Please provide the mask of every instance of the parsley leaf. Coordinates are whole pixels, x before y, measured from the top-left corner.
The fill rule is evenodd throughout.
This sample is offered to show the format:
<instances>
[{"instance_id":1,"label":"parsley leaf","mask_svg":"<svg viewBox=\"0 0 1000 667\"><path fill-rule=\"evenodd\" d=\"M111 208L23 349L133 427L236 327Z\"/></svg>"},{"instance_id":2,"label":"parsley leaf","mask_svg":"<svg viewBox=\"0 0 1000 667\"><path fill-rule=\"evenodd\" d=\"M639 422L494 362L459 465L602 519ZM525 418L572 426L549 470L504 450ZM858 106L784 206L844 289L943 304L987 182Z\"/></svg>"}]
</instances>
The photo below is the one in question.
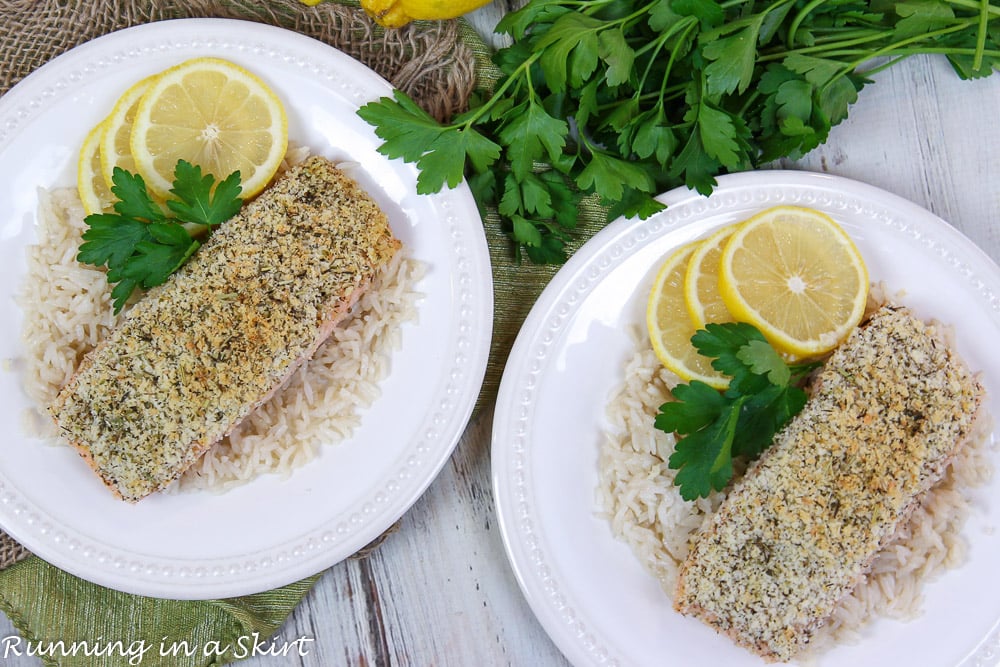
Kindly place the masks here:
<instances>
[{"instance_id":1,"label":"parsley leaf","mask_svg":"<svg viewBox=\"0 0 1000 667\"><path fill-rule=\"evenodd\" d=\"M720 392L699 381L678 385L670 392L674 400L661 405L654 422L655 428L678 436L674 452L668 459L669 467L678 471L674 481L684 499L691 500L724 489L733 475L732 458L738 456L755 459L771 442L776 434L805 404L807 395L796 383L817 364L788 365L754 326L744 323L710 324L692 336L692 343L703 356L713 358L712 366L731 378L728 390Z\"/></svg>"},{"instance_id":2,"label":"parsley leaf","mask_svg":"<svg viewBox=\"0 0 1000 667\"><path fill-rule=\"evenodd\" d=\"M169 276L179 268L195 251L200 246L200 242L192 238L182 225L174 223L152 223L149 230L154 240L141 242L136 247L136 257L123 268L124 275L135 278L144 289L163 284Z\"/></svg>"},{"instance_id":3,"label":"parsley leaf","mask_svg":"<svg viewBox=\"0 0 1000 667\"><path fill-rule=\"evenodd\" d=\"M112 269L123 266L133 254L138 244L151 238L148 228L148 224L136 219L113 214L93 214L86 217L88 228L82 235L83 242L80 246L77 258L79 262L96 266L107 266Z\"/></svg>"},{"instance_id":4,"label":"parsley leaf","mask_svg":"<svg viewBox=\"0 0 1000 667\"><path fill-rule=\"evenodd\" d=\"M703 48L703 56L712 62L706 66L704 72L707 83L707 92L712 96L719 96L737 91L741 94L746 91L753 78L757 57L757 43L765 14L760 14L750 25L727 37L708 41Z\"/></svg>"},{"instance_id":5,"label":"parsley leaf","mask_svg":"<svg viewBox=\"0 0 1000 667\"><path fill-rule=\"evenodd\" d=\"M737 359L745 364L750 373L767 377L768 381L775 386L787 386L791 378L791 372L789 368L775 350L766 341L756 340L751 340L741 347L736 354Z\"/></svg>"},{"instance_id":6,"label":"parsley leaf","mask_svg":"<svg viewBox=\"0 0 1000 667\"><path fill-rule=\"evenodd\" d=\"M597 31L603 24L600 20L579 12L573 12L560 15L540 38L535 46L542 55L539 62L547 84L552 91L557 92L564 90L568 81L571 86L578 87L592 76L598 65L599 57L599 39Z\"/></svg>"},{"instance_id":7,"label":"parsley leaf","mask_svg":"<svg viewBox=\"0 0 1000 667\"><path fill-rule=\"evenodd\" d=\"M741 409L747 397L742 397L734 401L720 404L714 417L704 428L695 431L678 441L675 450L668 460L669 467L679 470L674 480L685 500L692 500L698 497L707 497L712 491L723 489L733 475L732 449L738 426Z\"/></svg>"},{"instance_id":8,"label":"parsley leaf","mask_svg":"<svg viewBox=\"0 0 1000 667\"><path fill-rule=\"evenodd\" d=\"M508 147L506 152L513 175L522 180L533 170L535 162L546 160L557 161L564 147L569 128L565 121L554 118L541 107L536 104L525 103L513 109L508 120L500 128L499 137Z\"/></svg>"},{"instance_id":9,"label":"parsley leaf","mask_svg":"<svg viewBox=\"0 0 1000 667\"><path fill-rule=\"evenodd\" d=\"M654 422L657 428L666 432L687 435L703 429L713 423L723 411L727 403L722 394L704 382L695 380L687 384L679 384L670 392L676 401L663 404Z\"/></svg>"},{"instance_id":10,"label":"parsley leaf","mask_svg":"<svg viewBox=\"0 0 1000 667\"><path fill-rule=\"evenodd\" d=\"M391 158L401 158L408 162L416 163L420 170L417 183L417 191L422 194L430 194L441 190L444 186L455 187L463 180L467 160L478 171L482 171L500 157L501 147L458 118L451 126L442 126L405 93L395 90L392 98L384 97L361 107L357 112L360 117L376 127L376 134L385 142L379 146L379 152Z\"/></svg>"},{"instance_id":11,"label":"parsley leaf","mask_svg":"<svg viewBox=\"0 0 1000 667\"><path fill-rule=\"evenodd\" d=\"M118 199L114 205L114 210L121 216L133 219L151 221L163 220L165 216L161 208L154 202L147 189L143 178L138 174L133 174L116 166L113 171L111 191Z\"/></svg>"},{"instance_id":12,"label":"parsley leaf","mask_svg":"<svg viewBox=\"0 0 1000 667\"><path fill-rule=\"evenodd\" d=\"M141 176L116 167L114 171L112 192L119 199L114 205L115 213L92 214L85 218L86 228L76 257L79 262L99 267L106 266L108 282L116 284L111 293L115 313L120 312L136 289L147 289L162 284L189 259L201 244L189 234L184 224L190 223L211 228L220 224L237 213L242 205L239 171L235 172L219 183L209 174L202 174L201 168L180 160L175 168L175 180L171 192L177 198L166 201L166 207L176 215L169 218L150 195Z\"/></svg>"},{"instance_id":13,"label":"parsley leaf","mask_svg":"<svg viewBox=\"0 0 1000 667\"><path fill-rule=\"evenodd\" d=\"M175 168L175 178L171 192L177 199L168 201L167 206L180 220L210 226L216 226L234 216L240 209L242 201L239 197L242 190L239 171L235 171L215 186L215 178L210 174L202 175L200 166L195 166L183 160L179 160Z\"/></svg>"},{"instance_id":14,"label":"parsley leaf","mask_svg":"<svg viewBox=\"0 0 1000 667\"><path fill-rule=\"evenodd\" d=\"M652 192L655 183L643 166L635 162L621 159L600 150L594 150L589 162L577 178L577 183L581 188L594 191L603 197L617 201L621 199L627 185L645 192Z\"/></svg>"},{"instance_id":15,"label":"parsley leaf","mask_svg":"<svg viewBox=\"0 0 1000 667\"><path fill-rule=\"evenodd\" d=\"M601 31L598 40L598 55L608 66L605 77L608 85L617 86L628 82L633 71L633 66L636 56L635 52L629 45L622 29Z\"/></svg>"}]
</instances>

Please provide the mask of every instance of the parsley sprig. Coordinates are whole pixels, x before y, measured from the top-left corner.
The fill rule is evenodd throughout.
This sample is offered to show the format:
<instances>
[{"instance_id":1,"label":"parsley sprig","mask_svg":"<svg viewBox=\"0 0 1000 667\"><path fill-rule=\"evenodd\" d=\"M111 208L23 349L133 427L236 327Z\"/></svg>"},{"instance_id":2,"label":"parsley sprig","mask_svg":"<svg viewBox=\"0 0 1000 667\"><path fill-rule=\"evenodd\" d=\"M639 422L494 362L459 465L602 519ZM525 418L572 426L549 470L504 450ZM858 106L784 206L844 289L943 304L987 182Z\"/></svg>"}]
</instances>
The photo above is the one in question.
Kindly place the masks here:
<instances>
[{"instance_id":1,"label":"parsley sprig","mask_svg":"<svg viewBox=\"0 0 1000 667\"><path fill-rule=\"evenodd\" d=\"M728 390L721 392L698 380L674 387L670 392L675 400L662 404L654 421L657 429L678 435L675 450L668 460L668 467L679 471L674 480L685 500L708 496L713 490L722 490L733 476L733 458L742 456L752 460L768 447L776 434L805 404L807 396L799 384L818 364L814 363L789 365L754 326L744 323L710 324L692 336L692 343L703 356L713 358L712 366L731 378Z\"/></svg>"},{"instance_id":2,"label":"parsley sprig","mask_svg":"<svg viewBox=\"0 0 1000 667\"><path fill-rule=\"evenodd\" d=\"M366 105L358 112L384 141L380 151L419 166L418 190L427 194L458 183L466 174L480 204L497 209L516 248L537 262L563 262L577 222L577 205L587 196L606 204L609 220L622 214L646 217L663 207L652 195L681 184L710 194L720 173L750 169L782 157L797 157L823 143L875 72L918 52L944 54L961 78L987 77L1000 63L1000 7L977 0L741 0L530 0L523 8L504 17L497 30L511 36L514 44L494 54L501 76L492 89L475 97L469 110L441 126L401 92Z\"/></svg>"},{"instance_id":3,"label":"parsley sprig","mask_svg":"<svg viewBox=\"0 0 1000 667\"><path fill-rule=\"evenodd\" d=\"M122 309L136 288L148 289L161 284L190 258L202 243L196 237L234 216L242 206L240 172L236 171L217 184L212 174L203 174L200 167L180 159L175 167L173 187L170 191L174 198L166 200L166 206L173 215L168 215L149 193L143 178L118 167L114 169L111 191L117 198L113 213L90 214L84 219L89 228L84 231L77 258L81 263L108 267L107 280L116 284L111 293L116 315Z\"/></svg>"}]
</instances>

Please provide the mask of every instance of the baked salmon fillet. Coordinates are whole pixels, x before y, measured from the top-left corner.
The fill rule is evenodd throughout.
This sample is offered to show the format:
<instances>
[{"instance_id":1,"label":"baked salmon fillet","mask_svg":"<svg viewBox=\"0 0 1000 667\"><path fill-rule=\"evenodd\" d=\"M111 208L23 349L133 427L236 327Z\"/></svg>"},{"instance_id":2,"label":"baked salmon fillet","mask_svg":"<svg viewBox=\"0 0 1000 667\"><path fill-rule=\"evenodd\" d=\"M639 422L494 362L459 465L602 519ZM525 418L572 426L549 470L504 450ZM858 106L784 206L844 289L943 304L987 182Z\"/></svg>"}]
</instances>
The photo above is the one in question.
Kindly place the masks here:
<instances>
[{"instance_id":1,"label":"baked salmon fillet","mask_svg":"<svg viewBox=\"0 0 1000 667\"><path fill-rule=\"evenodd\" d=\"M893 538L927 490L941 478L954 455L971 431L985 390L935 332L904 309L886 305L832 354L815 380L809 401L735 487L693 540L689 554L680 569L674 600L676 610L699 618L768 661L787 661L808 644L816 629L830 617L838 601L862 581L876 553Z\"/></svg>"},{"instance_id":2,"label":"baked salmon fillet","mask_svg":"<svg viewBox=\"0 0 1000 667\"><path fill-rule=\"evenodd\" d=\"M132 503L167 486L273 393L316 350L400 247L383 212L372 198L328 160L314 156L290 170L214 232L189 262L134 306L120 325L85 358L49 409L59 430L117 496Z\"/></svg>"}]
</instances>

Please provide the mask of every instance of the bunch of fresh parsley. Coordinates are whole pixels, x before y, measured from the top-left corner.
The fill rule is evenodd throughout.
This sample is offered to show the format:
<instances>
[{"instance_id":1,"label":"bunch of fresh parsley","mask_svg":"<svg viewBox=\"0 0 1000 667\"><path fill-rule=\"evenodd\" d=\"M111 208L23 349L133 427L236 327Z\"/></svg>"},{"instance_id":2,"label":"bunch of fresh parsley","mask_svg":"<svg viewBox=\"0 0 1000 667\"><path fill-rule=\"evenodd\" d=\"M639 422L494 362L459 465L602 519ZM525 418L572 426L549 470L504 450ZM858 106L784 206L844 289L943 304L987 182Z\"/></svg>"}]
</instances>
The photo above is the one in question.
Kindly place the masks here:
<instances>
[{"instance_id":1,"label":"bunch of fresh parsley","mask_svg":"<svg viewBox=\"0 0 1000 667\"><path fill-rule=\"evenodd\" d=\"M240 172L236 171L217 184L212 174L202 174L201 168L180 159L175 167L173 187L170 192L175 198L166 200L166 206L173 215L169 217L149 193L142 177L117 167L113 171L112 193L117 199L114 205L114 213L89 214L85 219L88 229L84 231L77 258L79 262L108 268L107 279L116 285L111 292L115 313L119 313L136 288L148 289L161 284L188 260L201 244L197 237L235 215L242 206Z\"/></svg>"},{"instance_id":2,"label":"bunch of fresh parsley","mask_svg":"<svg viewBox=\"0 0 1000 667\"><path fill-rule=\"evenodd\" d=\"M384 141L380 149L386 155L418 164L418 191L428 194L459 183L466 173L480 205L497 208L519 253L522 247L535 262L562 262L577 219L577 205L584 196L597 196L607 207L609 220L621 214L646 217L662 207L651 196L682 183L708 195L719 173L750 169L784 156L797 157L825 141L832 126L842 121L871 74L915 53L945 54L961 78L988 76L1000 63L1000 9L983 0L647 0L530 0L523 8L504 17L497 29L513 37L513 44L494 55L503 77L447 125L440 125L401 92L366 105L359 112Z\"/></svg>"},{"instance_id":3,"label":"bunch of fresh parsley","mask_svg":"<svg viewBox=\"0 0 1000 667\"><path fill-rule=\"evenodd\" d=\"M745 323L709 324L692 336L692 343L702 355L713 359L712 366L731 378L728 390L721 392L698 380L674 387L671 392L674 400L662 405L655 419L655 428L678 435L675 450L668 460L668 467L679 471L674 480L685 500L708 496L714 490L722 490L733 476L733 458L739 456L752 460L770 445L775 435L805 404L808 397L799 384L818 365L814 363L788 365L755 327Z\"/></svg>"}]
</instances>

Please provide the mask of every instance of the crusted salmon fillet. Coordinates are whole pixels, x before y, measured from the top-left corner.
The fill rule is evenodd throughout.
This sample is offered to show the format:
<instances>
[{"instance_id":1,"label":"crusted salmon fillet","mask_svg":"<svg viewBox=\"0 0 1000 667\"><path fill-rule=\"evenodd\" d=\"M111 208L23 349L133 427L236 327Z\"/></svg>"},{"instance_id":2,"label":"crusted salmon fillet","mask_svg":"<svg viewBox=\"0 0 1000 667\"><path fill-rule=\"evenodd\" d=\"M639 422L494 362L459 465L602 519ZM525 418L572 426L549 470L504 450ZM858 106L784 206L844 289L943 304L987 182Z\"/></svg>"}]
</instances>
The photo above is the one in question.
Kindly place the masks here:
<instances>
[{"instance_id":1,"label":"crusted salmon fillet","mask_svg":"<svg viewBox=\"0 0 1000 667\"><path fill-rule=\"evenodd\" d=\"M970 433L985 391L978 381L928 326L913 317L905 308L883 306L831 356L816 379L807 405L776 437L770 448L755 462L694 539L679 574L674 600L676 610L699 618L769 661L787 661L796 655L832 613L836 604L862 580L877 552L893 538L927 490L941 478L953 456Z\"/></svg>"},{"instance_id":2,"label":"crusted salmon fillet","mask_svg":"<svg viewBox=\"0 0 1000 667\"><path fill-rule=\"evenodd\" d=\"M214 232L187 264L138 302L119 326L86 357L49 409L60 431L115 494L132 503L168 485L279 388L292 372L312 355L400 247L383 212L369 195L325 158L314 157L293 168Z\"/></svg>"}]
</instances>

